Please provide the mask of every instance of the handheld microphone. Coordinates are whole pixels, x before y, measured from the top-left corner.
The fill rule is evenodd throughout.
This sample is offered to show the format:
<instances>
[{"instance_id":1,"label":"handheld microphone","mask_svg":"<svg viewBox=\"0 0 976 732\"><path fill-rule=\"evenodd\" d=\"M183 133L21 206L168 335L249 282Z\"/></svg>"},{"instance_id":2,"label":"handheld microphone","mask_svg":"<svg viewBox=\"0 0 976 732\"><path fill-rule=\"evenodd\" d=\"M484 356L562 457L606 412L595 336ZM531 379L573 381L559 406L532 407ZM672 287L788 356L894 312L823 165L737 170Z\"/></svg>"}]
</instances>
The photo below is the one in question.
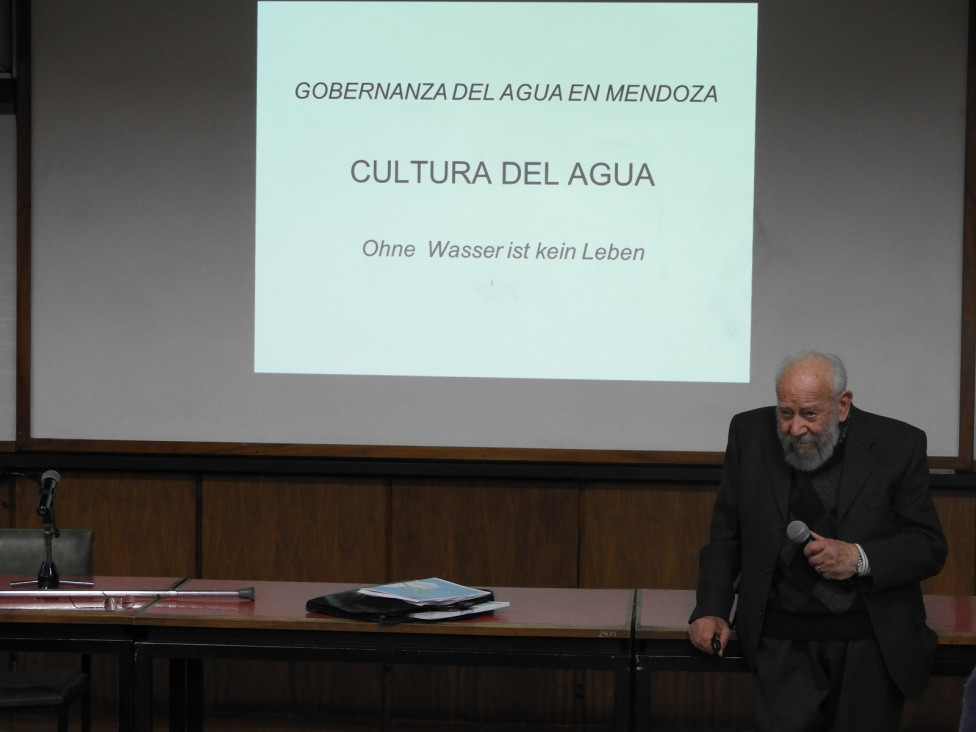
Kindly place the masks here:
<instances>
[{"instance_id":1,"label":"handheld microphone","mask_svg":"<svg viewBox=\"0 0 976 732\"><path fill-rule=\"evenodd\" d=\"M787 526L787 537L802 548L814 540L808 527L803 521L798 520L794 520ZM849 578L840 581L843 585L854 587L853 579Z\"/></svg>"},{"instance_id":2,"label":"handheld microphone","mask_svg":"<svg viewBox=\"0 0 976 732\"><path fill-rule=\"evenodd\" d=\"M56 490L61 478L60 474L57 471L49 470L41 475L41 484L36 511L42 517L49 516L51 513L55 496Z\"/></svg>"},{"instance_id":3,"label":"handheld microphone","mask_svg":"<svg viewBox=\"0 0 976 732\"><path fill-rule=\"evenodd\" d=\"M798 520L794 520L787 526L787 537L793 542L802 547L814 540L808 527L803 521Z\"/></svg>"}]
</instances>

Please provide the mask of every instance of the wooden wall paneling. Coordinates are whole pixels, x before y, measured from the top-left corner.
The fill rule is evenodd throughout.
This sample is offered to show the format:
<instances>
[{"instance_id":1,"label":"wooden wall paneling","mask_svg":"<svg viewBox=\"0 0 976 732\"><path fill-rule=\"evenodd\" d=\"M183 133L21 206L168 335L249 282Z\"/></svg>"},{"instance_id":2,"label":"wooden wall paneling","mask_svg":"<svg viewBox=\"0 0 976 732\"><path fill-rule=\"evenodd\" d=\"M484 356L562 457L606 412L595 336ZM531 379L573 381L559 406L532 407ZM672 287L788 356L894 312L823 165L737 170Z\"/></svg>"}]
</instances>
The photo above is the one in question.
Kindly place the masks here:
<instances>
[{"instance_id":1,"label":"wooden wall paneling","mask_svg":"<svg viewBox=\"0 0 976 732\"><path fill-rule=\"evenodd\" d=\"M395 721L437 720L438 722L491 726L502 725L520 725L580 728L585 722L604 727L611 727L612 716L586 721L586 700L584 696L584 672L565 669L503 668L441 667L396 665L390 668L389 699L389 718Z\"/></svg>"},{"instance_id":2,"label":"wooden wall paneling","mask_svg":"<svg viewBox=\"0 0 976 732\"><path fill-rule=\"evenodd\" d=\"M715 485L681 484L593 483L585 487L581 504L581 587L647 587L671 589L692 589L696 583L698 552L707 539L708 529L716 489ZM655 698L664 703L667 714L679 718L702 713L702 694L717 698L719 689L729 696L738 692L738 685L730 679L718 678L706 680L674 674L657 674L652 681ZM599 675L587 674L585 696L590 702L587 713L599 720L612 712L612 687Z\"/></svg>"},{"instance_id":3,"label":"wooden wall paneling","mask_svg":"<svg viewBox=\"0 0 976 732\"><path fill-rule=\"evenodd\" d=\"M921 699L906 701L901 727L902 732L958 732L962 707L962 696L963 686L966 680L964 677L933 677Z\"/></svg>"},{"instance_id":4,"label":"wooden wall paneling","mask_svg":"<svg viewBox=\"0 0 976 732\"><path fill-rule=\"evenodd\" d=\"M394 481L392 494L391 571L395 580L436 576L474 586L576 587L578 583L579 490L575 482L559 481L472 480L468 481L404 479ZM444 719L483 723L507 723L570 724L579 722L582 703L582 673L569 670L503 668L423 667L396 666L391 669L389 708L392 719Z\"/></svg>"},{"instance_id":5,"label":"wooden wall paneling","mask_svg":"<svg viewBox=\"0 0 976 732\"><path fill-rule=\"evenodd\" d=\"M295 581L383 582L387 576L387 538L388 490L385 479L353 478L214 476L204 479L201 506L203 576L212 578Z\"/></svg>"},{"instance_id":6,"label":"wooden wall paneling","mask_svg":"<svg viewBox=\"0 0 976 732\"><path fill-rule=\"evenodd\" d=\"M754 729L752 705L752 679L750 674L725 672L672 672L654 674L651 680L651 729L664 728L686 730L721 730L725 732L745 732Z\"/></svg>"},{"instance_id":7,"label":"wooden wall paneling","mask_svg":"<svg viewBox=\"0 0 976 732\"><path fill-rule=\"evenodd\" d=\"M572 482L408 480L394 480L392 493L391 574L398 579L437 576L469 585L576 587L578 582L578 539L579 519L577 486Z\"/></svg>"},{"instance_id":8,"label":"wooden wall paneling","mask_svg":"<svg viewBox=\"0 0 976 732\"><path fill-rule=\"evenodd\" d=\"M385 479L264 476L208 476L203 481L201 507L203 577L248 580L323 581L377 583L385 581L388 561L388 484ZM205 664L205 702L210 712L259 712L283 714L321 714L326 712L362 716L380 715L382 708L384 672L379 664L273 663L242 661L213 661Z\"/></svg>"},{"instance_id":9,"label":"wooden wall paneling","mask_svg":"<svg viewBox=\"0 0 976 732\"><path fill-rule=\"evenodd\" d=\"M168 474L137 474L69 472L63 471L53 507L58 528L89 528L95 531L94 565L96 574L143 576L188 576L195 571L197 554L196 537L196 480L191 476ZM15 526L22 528L43 528L35 511L39 486L33 481L19 480L15 503ZM52 553L57 564L56 542Z\"/></svg>"},{"instance_id":10,"label":"wooden wall paneling","mask_svg":"<svg viewBox=\"0 0 976 732\"><path fill-rule=\"evenodd\" d=\"M583 494L581 523L580 582L583 587L621 587L673 589L694 589L697 579L698 553L706 541L716 489L715 485L673 484L594 483L586 486Z\"/></svg>"},{"instance_id":11,"label":"wooden wall paneling","mask_svg":"<svg viewBox=\"0 0 976 732\"><path fill-rule=\"evenodd\" d=\"M0 507L3 511L3 517L0 521L0 526L5 527L12 527L14 524L15 486L16 480L12 477L5 477L0 480Z\"/></svg>"},{"instance_id":12,"label":"wooden wall paneling","mask_svg":"<svg viewBox=\"0 0 976 732\"><path fill-rule=\"evenodd\" d=\"M204 662L204 697L205 713L211 715L237 715L248 714L323 720L338 717L380 720L384 712L385 669L381 664L233 660L211 660Z\"/></svg>"},{"instance_id":13,"label":"wooden wall paneling","mask_svg":"<svg viewBox=\"0 0 976 732\"><path fill-rule=\"evenodd\" d=\"M976 505L976 495L969 491L945 489L934 489L933 497L949 546L949 550L945 566L939 575L923 583L923 591L929 594L952 594L969 595L976 594Z\"/></svg>"},{"instance_id":14,"label":"wooden wall paneling","mask_svg":"<svg viewBox=\"0 0 976 732\"><path fill-rule=\"evenodd\" d=\"M754 729L752 703L752 677L745 673L730 673L675 672L655 674L651 682L652 704L651 729L718 730L725 732L747 732ZM906 703L900 730L904 732L957 732L961 710L962 688L966 678L960 677L933 677L923 697Z\"/></svg>"}]
</instances>

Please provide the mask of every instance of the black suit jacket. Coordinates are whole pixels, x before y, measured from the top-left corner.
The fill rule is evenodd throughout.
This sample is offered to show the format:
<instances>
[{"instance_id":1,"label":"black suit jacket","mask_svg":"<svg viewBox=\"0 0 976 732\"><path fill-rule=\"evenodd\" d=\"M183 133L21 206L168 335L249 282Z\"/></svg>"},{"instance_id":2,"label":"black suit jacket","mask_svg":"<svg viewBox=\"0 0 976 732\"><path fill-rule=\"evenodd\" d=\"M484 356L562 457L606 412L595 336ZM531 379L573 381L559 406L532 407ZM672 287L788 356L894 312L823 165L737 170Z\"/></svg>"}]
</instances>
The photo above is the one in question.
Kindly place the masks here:
<instances>
[{"instance_id":1,"label":"black suit jacket","mask_svg":"<svg viewBox=\"0 0 976 732\"><path fill-rule=\"evenodd\" d=\"M925 434L911 425L852 408L840 480L837 525L838 539L861 544L869 560L871 576L855 578L891 677L908 699L920 696L929 678L936 645L936 635L926 626L920 581L941 571L947 552L946 541L929 492ZM753 667L774 570L789 520L791 474L778 439L775 408L767 407L736 415L731 422L721 482L713 512L709 543L701 550L697 604L691 620L708 615L729 618L738 591L735 626L747 663Z\"/></svg>"}]
</instances>

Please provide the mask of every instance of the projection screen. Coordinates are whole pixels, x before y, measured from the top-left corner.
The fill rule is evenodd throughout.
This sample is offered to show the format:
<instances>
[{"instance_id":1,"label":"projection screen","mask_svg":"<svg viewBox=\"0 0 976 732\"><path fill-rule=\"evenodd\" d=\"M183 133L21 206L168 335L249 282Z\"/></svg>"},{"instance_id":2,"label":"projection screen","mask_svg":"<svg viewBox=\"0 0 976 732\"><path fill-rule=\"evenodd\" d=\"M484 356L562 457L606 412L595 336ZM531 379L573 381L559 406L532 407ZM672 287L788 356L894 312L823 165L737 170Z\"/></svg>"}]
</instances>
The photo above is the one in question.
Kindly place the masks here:
<instances>
[{"instance_id":1,"label":"projection screen","mask_svg":"<svg viewBox=\"0 0 976 732\"><path fill-rule=\"evenodd\" d=\"M732 3L444 2L172 2L150 6L90 0L33 3L32 437L43 439L323 445L396 446L698 452L723 450L728 419L736 411L772 402L772 379L781 356L806 347L834 352L846 359L857 406L914 422L928 432L931 455L957 455L967 2L863 4L837 1Z\"/></svg>"}]
</instances>

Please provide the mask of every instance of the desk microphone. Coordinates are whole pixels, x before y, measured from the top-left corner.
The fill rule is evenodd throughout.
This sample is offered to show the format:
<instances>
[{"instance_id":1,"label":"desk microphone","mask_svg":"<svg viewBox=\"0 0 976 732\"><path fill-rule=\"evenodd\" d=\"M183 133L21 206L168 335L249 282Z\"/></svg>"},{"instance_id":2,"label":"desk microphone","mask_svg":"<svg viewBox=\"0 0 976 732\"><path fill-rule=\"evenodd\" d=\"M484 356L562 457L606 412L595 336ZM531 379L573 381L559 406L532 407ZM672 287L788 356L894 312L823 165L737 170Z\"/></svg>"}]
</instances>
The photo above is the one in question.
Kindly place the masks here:
<instances>
[{"instance_id":1,"label":"desk microphone","mask_svg":"<svg viewBox=\"0 0 976 732\"><path fill-rule=\"evenodd\" d=\"M60 474L54 470L48 470L41 475L41 486L38 498L37 509L37 513L43 517L50 514L52 509L56 490L61 478Z\"/></svg>"},{"instance_id":2,"label":"desk microphone","mask_svg":"<svg viewBox=\"0 0 976 732\"><path fill-rule=\"evenodd\" d=\"M44 524L45 559L42 563L38 575L38 589L55 589L59 586L60 580L58 571L52 557L52 539L61 535L55 525L53 506L56 490L61 478L60 474L54 470L48 470L43 473L40 479L41 486L36 509Z\"/></svg>"}]
</instances>

